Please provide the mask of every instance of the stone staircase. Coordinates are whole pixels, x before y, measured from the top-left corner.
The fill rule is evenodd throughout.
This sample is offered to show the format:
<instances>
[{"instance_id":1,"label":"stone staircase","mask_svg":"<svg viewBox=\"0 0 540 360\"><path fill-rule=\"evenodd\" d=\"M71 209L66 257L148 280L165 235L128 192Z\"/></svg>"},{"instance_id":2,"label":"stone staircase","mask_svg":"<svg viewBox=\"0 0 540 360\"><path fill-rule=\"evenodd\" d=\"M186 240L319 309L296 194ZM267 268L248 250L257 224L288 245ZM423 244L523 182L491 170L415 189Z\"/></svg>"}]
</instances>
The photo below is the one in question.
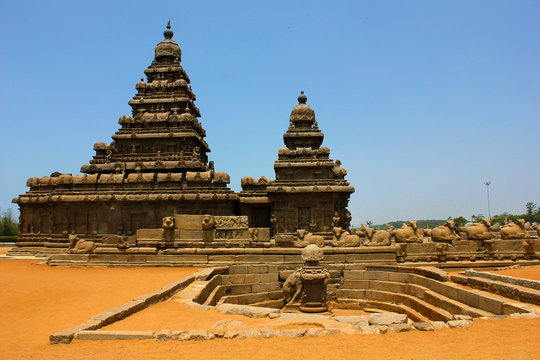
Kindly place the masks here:
<instances>
[{"instance_id":1,"label":"stone staircase","mask_svg":"<svg viewBox=\"0 0 540 360\"><path fill-rule=\"evenodd\" d=\"M529 312L530 308L514 301L508 301L487 293L480 293L472 291L450 281L447 273L438 269L426 267L420 268L389 266L368 266L363 270L349 270L344 272L344 284L336 290L337 304L358 304L358 306L377 308L383 310L405 313L414 321L448 321L453 319L455 315L465 315L473 318Z\"/></svg>"}]
</instances>

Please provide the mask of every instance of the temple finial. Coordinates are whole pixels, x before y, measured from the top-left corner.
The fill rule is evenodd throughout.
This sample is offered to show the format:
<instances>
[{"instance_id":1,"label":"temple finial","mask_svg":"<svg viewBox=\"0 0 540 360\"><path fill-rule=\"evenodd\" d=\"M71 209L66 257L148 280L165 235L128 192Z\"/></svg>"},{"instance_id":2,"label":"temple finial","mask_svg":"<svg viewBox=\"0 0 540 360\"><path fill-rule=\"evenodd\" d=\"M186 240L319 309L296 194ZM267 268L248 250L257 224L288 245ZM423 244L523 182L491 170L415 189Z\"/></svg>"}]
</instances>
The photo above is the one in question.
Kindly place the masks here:
<instances>
[{"instance_id":1,"label":"temple finial","mask_svg":"<svg viewBox=\"0 0 540 360\"><path fill-rule=\"evenodd\" d=\"M166 29L163 34L166 39L172 39L173 35L174 34L172 30L171 31L170 19L168 19L168 23Z\"/></svg>"},{"instance_id":2,"label":"temple finial","mask_svg":"<svg viewBox=\"0 0 540 360\"><path fill-rule=\"evenodd\" d=\"M307 101L307 97L305 96L303 91L301 91L301 93L298 98L297 97L299 103L301 104L305 104Z\"/></svg>"}]
</instances>

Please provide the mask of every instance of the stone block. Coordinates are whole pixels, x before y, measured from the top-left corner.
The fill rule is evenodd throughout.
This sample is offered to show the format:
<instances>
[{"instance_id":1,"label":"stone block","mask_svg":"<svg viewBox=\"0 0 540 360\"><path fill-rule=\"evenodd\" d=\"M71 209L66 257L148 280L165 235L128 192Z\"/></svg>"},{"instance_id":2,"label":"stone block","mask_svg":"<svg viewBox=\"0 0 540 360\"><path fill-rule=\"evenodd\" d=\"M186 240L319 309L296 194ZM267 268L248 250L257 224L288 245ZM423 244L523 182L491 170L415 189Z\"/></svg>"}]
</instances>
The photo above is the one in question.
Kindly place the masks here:
<instances>
[{"instance_id":1,"label":"stone block","mask_svg":"<svg viewBox=\"0 0 540 360\"><path fill-rule=\"evenodd\" d=\"M403 323L405 324L392 324L388 325L389 329L390 332L397 333L406 332L410 331L414 329L412 325L407 323Z\"/></svg>"},{"instance_id":2,"label":"stone block","mask_svg":"<svg viewBox=\"0 0 540 360\"><path fill-rule=\"evenodd\" d=\"M138 240L150 240L161 241L162 239L163 233L163 229L138 229L136 233L137 234L136 236Z\"/></svg>"},{"instance_id":3,"label":"stone block","mask_svg":"<svg viewBox=\"0 0 540 360\"><path fill-rule=\"evenodd\" d=\"M240 274L247 274L248 272L248 265L233 265L229 267L228 273L229 275Z\"/></svg>"},{"instance_id":4,"label":"stone block","mask_svg":"<svg viewBox=\"0 0 540 360\"><path fill-rule=\"evenodd\" d=\"M187 331L183 330L176 330L171 332L171 340L187 340Z\"/></svg>"},{"instance_id":5,"label":"stone block","mask_svg":"<svg viewBox=\"0 0 540 360\"><path fill-rule=\"evenodd\" d=\"M326 335L326 333L324 329L318 328L309 328L306 333L305 336L316 337Z\"/></svg>"},{"instance_id":6,"label":"stone block","mask_svg":"<svg viewBox=\"0 0 540 360\"><path fill-rule=\"evenodd\" d=\"M414 322L413 325L417 330L424 331L434 331L435 329L432 323L430 322Z\"/></svg>"},{"instance_id":7,"label":"stone block","mask_svg":"<svg viewBox=\"0 0 540 360\"><path fill-rule=\"evenodd\" d=\"M447 323L443 321L432 321L431 323L433 326L434 330L438 330L440 329L447 328L449 327Z\"/></svg>"},{"instance_id":8,"label":"stone block","mask_svg":"<svg viewBox=\"0 0 540 360\"><path fill-rule=\"evenodd\" d=\"M305 335L307 331L306 329L284 329L286 330L282 330L281 333L282 336L296 338L305 336Z\"/></svg>"},{"instance_id":9,"label":"stone block","mask_svg":"<svg viewBox=\"0 0 540 360\"><path fill-rule=\"evenodd\" d=\"M280 336L281 335L281 331L276 329L260 328L261 337L266 338L275 338Z\"/></svg>"},{"instance_id":10,"label":"stone block","mask_svg":"<svg viewBox=\"0 0 540 360\"><path fill-rule=\"evenodd\" d=\"M268 273L268 265L259 265L256 264L248 266L248 273L251 274L259 274Z\"/></svg>"},{"instance_id":11,"label":"stone block","mask_svg":"<svg viewBox=\"0 0 540 360\"><path fill-rule=\"evenodd\" d=\"M246 254L244 255L237 255L236 258L235 263L240 264L275 263L280 264L284 262L284 255L270 255Z\"/></svg>"},{"instance_id":12,"label":"stone block","mask_svg":"<svg viewBox=\"0 0 540 360\"><path fill-rule=\"evenodd\" d=\"M80 340L124 340L147 339L154 339L154 332L148 331L112 331L82 330L77 333L76 338Z\"/></svg>"},{"instance_id":13,"label":"stone block","mask_svg":"<svg viewBox=\"0 0 540 360\"><path fill-rule=\"evenodd\" d=\"M450 328L457 328L468 327L471 325L471 321L465 320L450 320L452 321L448 321L447 323Z\"/></svg>"},{"instance_id":14,"label":"stone block","mask_svg":"<svg viewBox=\"0 0 540 360\"><path fill-rule=\"evenodd\" d=\"M266 316L271 313L279 312L279 309L267 308L250 306L229 304L221 304L216 307L219 312L231 315L240 315L252 318L261 318Z\"/></svg>"},{"instance_id":15,"label":"stone block","mask_svg":"<svg viewBox=\"0 0 540 360\"><path fill-rule=\"evenodd\" d=\"M157 333L155 338L157 342L158 341L166 341L170 339L171 337L171 330L166 329Z\"/></svg>"},{"instance_id":16,"label":"stone block","mask_svg":"<svg viewBox=\"0 0 540 360\"><path fill-rule=\"evenodd\" d=\"M347 280L364 280L365 272L364 270L352 270L350 271L344 271L344 279Z\"/></svg>"},{"instance_id":17,"label":"stone block","mask_svg":"<svg viewBox=\"0 0 540 360\"><path fill-rule=\"evenodd\" d=\"M205 329L192 329L187 332L187 340L192 341L200 341L209 340L213 339L214 335L207 330Z\"/></svg>"},{"instance_id":18,"label":"stone block","mask_svg":"<svg viewBox=\"0 0 540 360\"><path fill-rule=\"evenodd\" d=\"M369 316L369 323L372 325L382 325L399 324L403 324L407 322L407 315L403 314L391 313L375 313Z\"/></svg>"},{"instance_id":19,"label":"stone block","mask_svg":"<svg viewBox=\"0 0 540 360\"><path fill-rule=\"evenodd\" d=\"M202 230L202 216L200 215L175 215L175 226L177 229L186 230Z\"/></svg>"},{"instance_id":20,"label":"stone block","mask_svg":"<svg viewBox=\"0 0 540 360\"><path fill-rule=\"evenodd\" d=\"M259 292L267 292L280 290L281 288L280 284L276 282L272 283L265 283L253 284L251 287L251 291L256 293Z\"/></svg>"}]
</instances>

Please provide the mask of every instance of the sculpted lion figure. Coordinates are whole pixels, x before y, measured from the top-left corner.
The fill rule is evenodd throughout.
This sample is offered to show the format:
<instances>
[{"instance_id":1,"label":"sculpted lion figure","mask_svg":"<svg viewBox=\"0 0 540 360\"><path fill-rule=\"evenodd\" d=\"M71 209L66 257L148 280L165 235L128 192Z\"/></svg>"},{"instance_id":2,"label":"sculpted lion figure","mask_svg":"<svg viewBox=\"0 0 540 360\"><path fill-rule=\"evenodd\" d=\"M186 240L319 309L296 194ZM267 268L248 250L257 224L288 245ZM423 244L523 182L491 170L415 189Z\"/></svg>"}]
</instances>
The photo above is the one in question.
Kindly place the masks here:
<instances>
[{"instance_id":1,"label":"sculpted lion figure","mask_svg":"<svg viewBox=\"0 0 540 360\"><path fill-rule=\"evenodd\" d=\"M165 229L174 229L175 225L175 218L173 217L166 217L162 218L162 228Z\"/></svg>"},{"instance_id":2,"label":"sculpted lion figure","mask_svg":"<svg viewBox=\"0 0 540 360\"><path fill-rule=\"evenodd\" d=\"M511 223L504 226L501 230L501 239L530 239L530 234L526 231L525 226L526 223L524 219L520 219L515 223Z\"/></svg>"},{"instance_id":3,"label":"sculpted lion figure","mask_svg":"<svg viewBox=\"0 0 540 360\"><path fill-rule=\"evenodd\" d=\"M352 235L347 231L343 230L341 227L333 227L333 235L332 246L339 247L355 247L360 245L360 237L357 235Z\"/></svg>"},{"instance_id":4,"label":"sculpted lion figure","mask_svg":"<svg viewBox=\"0 0 540 360\"><path fill-rule=\"evenodd\" d=\"M456 231L456 227L454 220L448 220L442 225L435 228L431 230L430 234L433 242L449 242L460 239L460 235Z\"/></svg>"},{"instance_id":5,"label":"sculpted lion figure","mask_svg":"<svg viewBox=\"0 0 540 360\"><path fill-rule=\"evenodd\" d=\"M484 217L480 223L476 223L473 225L465 226L461 228L463 232L465 232L467 236L467 239L472 240L488 240L494 238L495 234L490 231L491 223L490 219Z\"/></svg>"},{"instance_id":6,"label":"sculpted lion figure","mask_svg":"<svg viewBox=\"0 0 540 360\"><path fill-rule=\"evenodd\" d=\"M391 236L389 232L385 230L378 230L369 227L362 223L359 232L365 235L365 239L364 244L366 246L385 246L390 245L391 241L390 238Z\"/></svg>"},{"instance_id":7,"label":"sculpted lion figure","mask_svg":"<svg viewBox=\"0 0 540 360\"><path fill-rule=\"evenodd\" d=\"M318 235L314 235L310 232L307 232L307 231L303 229L298 229L297 232L298 241L296 241L294 245L297 247L305 247L312 244L316 245L319 247L324 247L324 239L323 237Z\"/></svg>"},{"instance_id":8,"label":"sculpted lion figure","mask_svg":"<svg viewBox=\"0 0 540 360\"><path fill-rule=\"evenodd\" d=\"M68 253L81 254L83 254L92 253L96 246L93 241L88 241L80 239L77 235L76 235L71 234L68 238L69 242L69 246Z\"/></svg>"},{"instance_id":9,"label":"sculpted lion figure","mask_svg":"<svg viewBox=\"0 0 540 360\"><path fill-rule=\"evenodd\" d=\"M298 300L301 294L302 290L302 284L300 274L300 270L296 270L287 278L283 285L282 289L284 296L285 302L285 306L293 303Z\"/></svg>"},{"instance_id":10,"label":"sculpted lion figure","mask_svg":"<svg viewBox=\"0 0 540 360\"><path fill-rule=\"evenodd\" d=\"M395 238L395 243L399 243L422 242L424 237L423 230L418 228L418 221L411 221L406 224L400 229L395 230L393 234Z\"/></svg>"}]
</instances>

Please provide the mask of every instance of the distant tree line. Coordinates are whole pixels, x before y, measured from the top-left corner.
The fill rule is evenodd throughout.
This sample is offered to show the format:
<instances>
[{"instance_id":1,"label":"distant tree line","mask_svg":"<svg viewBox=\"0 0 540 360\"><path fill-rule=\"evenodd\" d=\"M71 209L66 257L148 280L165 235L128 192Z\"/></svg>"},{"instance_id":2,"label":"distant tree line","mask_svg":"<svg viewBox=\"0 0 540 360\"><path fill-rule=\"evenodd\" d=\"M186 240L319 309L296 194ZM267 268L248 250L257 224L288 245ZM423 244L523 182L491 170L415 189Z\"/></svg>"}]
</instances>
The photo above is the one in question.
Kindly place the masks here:
<instances>
[{"instance_id":1,"label":"distant tree line","mask_svg":"<svg viewBox=\"0 0 540 360\"><path fill-rule=\"evenodd\" d=\"M0 237L16 237L18 234L18 225L17 221L15 221L13 217L13 213L11 209L8 209L2 213L2 215L0 223Z\"/></svg>"},{"instance_id":2,"label":"distant tree line","mask_svg":"<svg viewBox=\"0 0 540 360\"><path fill-rule=\"evenodd\" d=\"M540 208L534 202L527 202L525 208L526 212L523 214L518 214L516 215L505 212L501 214L492 216L491 219L492 224L498 223L503 224L506 222L515 222L519 219L524 219L530 223L540 223ZM463 226L470 221L476 222L480 222L482 218L487 218L482 214L471 215L471 221L462 216L456 217L454 218L450 217L444 220L418 220L419 227L424 228L433 228L442 225L448 220L453 220L459 226ZM393 226L396 228L400 228L403 223L407 223L408 220L393 221L386 224L372 225L372 221L367 220L365 223L374 228L383 229L388 224Z\"/></svg>"}]
</instances>

